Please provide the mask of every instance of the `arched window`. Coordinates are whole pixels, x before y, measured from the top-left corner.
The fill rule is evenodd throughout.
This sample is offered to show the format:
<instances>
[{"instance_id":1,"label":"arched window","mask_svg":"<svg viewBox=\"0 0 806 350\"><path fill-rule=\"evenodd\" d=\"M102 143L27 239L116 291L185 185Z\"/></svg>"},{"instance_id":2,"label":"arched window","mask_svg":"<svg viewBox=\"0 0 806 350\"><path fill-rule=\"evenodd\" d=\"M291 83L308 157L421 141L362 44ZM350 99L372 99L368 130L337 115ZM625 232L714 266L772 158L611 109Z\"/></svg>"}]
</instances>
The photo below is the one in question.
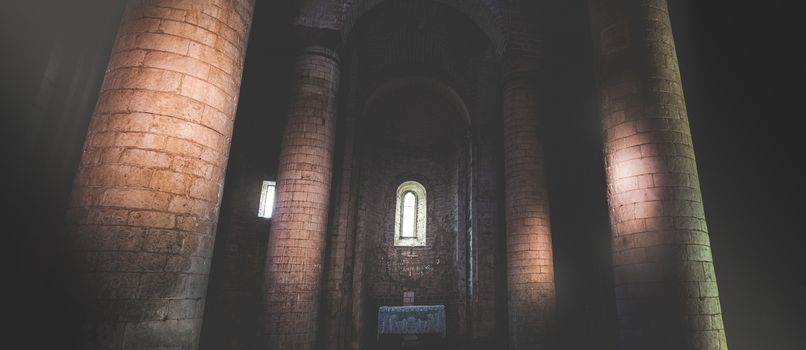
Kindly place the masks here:
<instances>
[{"instance_id":1,"label":"arched window","mask_svg":"<svg viewBox=\"0 0 806 350\"><path fill-rule=\"evenodd\" d=\"M416 195L410 191L403 195L403 205L401 221L401 230L400 234L401 238L416 238L416 217L417 213L416 202L417 202Z\"/></svg>"},{"instance_id":2,"label":"arched window","mask_svg":"<svg viewBox=\"0 0 806 350\"><path fill-rule=\"evenodd\" d=\"M394 235L395 246L426 246L426 192L423 186L419 183L415 181L406 181L399 186L397 190L396 200L395 223L395 237Z\"/></svg>"}]
</instances>

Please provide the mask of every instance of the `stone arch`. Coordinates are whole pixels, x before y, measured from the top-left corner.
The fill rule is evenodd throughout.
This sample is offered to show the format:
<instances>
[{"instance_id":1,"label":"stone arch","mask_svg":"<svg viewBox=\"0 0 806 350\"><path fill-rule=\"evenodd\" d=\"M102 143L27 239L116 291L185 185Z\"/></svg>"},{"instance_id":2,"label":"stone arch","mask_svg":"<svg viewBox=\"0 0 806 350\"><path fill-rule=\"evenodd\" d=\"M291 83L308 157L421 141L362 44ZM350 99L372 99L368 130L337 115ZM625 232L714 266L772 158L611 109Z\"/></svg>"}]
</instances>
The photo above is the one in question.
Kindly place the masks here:
<instances>
[{"instance_id":1,"label":"stone arch","mask_svg":"<svg viewBox=\"0 0 806 350\"><path fill-rule=\"evenodd\" d=\"M409 76L390 80L378 87L366 100L363 104L362 115L366 115L369 109L375 101L401 88L415 88L430 92L449 101L462 117L465 127L469 129L471 122L470 114L465 103L463 98L450 86L438 80L432 78L421 76Z\"/></svg>"},{"instance_id":2,"label":"stone arch","mask_svg":"<svg viewBox=\"0 0 806 350\"><path fill-rule=\"evenodd\" d=\"M505 10L501 1L495 0L428 0L446 5L456 10L466 16L483 31L490 41L496 54L500 55L504 53L505 49L504 14ZM342 33L342 38L348 38L354 26L362 16L375 7L389 0L345 0L343 10L344 15Z\"/></svg>"}]
</instances>

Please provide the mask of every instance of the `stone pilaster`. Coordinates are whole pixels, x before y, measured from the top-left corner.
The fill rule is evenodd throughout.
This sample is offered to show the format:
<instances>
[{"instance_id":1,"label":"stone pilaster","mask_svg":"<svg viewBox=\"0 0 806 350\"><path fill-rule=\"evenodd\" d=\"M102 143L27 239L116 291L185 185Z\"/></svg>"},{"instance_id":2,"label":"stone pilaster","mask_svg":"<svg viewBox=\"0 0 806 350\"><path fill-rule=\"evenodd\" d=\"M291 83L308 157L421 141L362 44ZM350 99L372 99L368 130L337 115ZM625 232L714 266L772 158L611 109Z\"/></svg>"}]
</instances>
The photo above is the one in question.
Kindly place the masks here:
<instances>
[{"instance_id":1,"label":"stone pilaster","mask_svg":"<svg viewBox=\"0 0 806 350\"><path fill-rule=\"evenodd\" d=\"M306 46L300 54L295 67L295 83L279 161L277 194L266 259L264 335L270 349L311 349L316 346L319 305L324 259L335 132L336 105L339 70L336 54L333 50L320 46Z\"/></svg>"},{"instance_id":2,"label":"stone pilaster","mask_svg":"<svg viewBox=\"0 0 806 350\"><path fill-rule=\"evenodd\" d=\"M253 7L252 0L202 0L196 1L130 0L123 17L85 143L67 217L66 234L83 283L83 294L88 300L87 348L132 349L138 348L191 349L198 345L215 230Z\"/></svg>"},{"instance_id":3,"label":"stone pilaster","mask_svg":"<svg viewBox=\"0 0 806 350\"><path fill-rule=\"evenodd\" d=\"M506 75L503 88L505 173L505 202L507 257L507 281L509 328L509 344L512 349L531 349L550 346L555 308L555 291L552 248L549 219L549 209L538 117L538 90L534 75L518 72Z\"/></svg>"},{"instance_id":4,"label":"stone pilaster","mask_svg":"<svg viewBox=\"0 0 806 350\"><path fill-rule=\"evenodd\" d=\"M666 0L591 0L591 18L595 57L613 240L613 255L621 349L673 349L710 350L727 349L708 234L704 214L692 142Z\"/></svg>"}]
</instances>

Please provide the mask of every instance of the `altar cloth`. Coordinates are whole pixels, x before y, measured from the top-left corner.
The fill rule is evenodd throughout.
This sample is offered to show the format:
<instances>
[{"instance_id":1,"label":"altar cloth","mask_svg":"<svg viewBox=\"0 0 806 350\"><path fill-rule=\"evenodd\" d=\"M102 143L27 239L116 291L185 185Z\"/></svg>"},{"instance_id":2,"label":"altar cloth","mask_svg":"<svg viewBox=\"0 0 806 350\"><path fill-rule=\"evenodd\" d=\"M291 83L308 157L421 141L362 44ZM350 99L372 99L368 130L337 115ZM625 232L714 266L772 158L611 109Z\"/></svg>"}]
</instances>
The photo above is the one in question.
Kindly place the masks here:
<instances>
[{"instance_id":1,"label":"altar cloth","mask_svg":"<svg viewBox=\"0 0 806 350\"><path fill-rule=\"evenodd\" d=\"M378 336L385 334L440 334L443 338L446 336L445 315L445 309L444 305L416 305L412 306L383 306L379 307L378 316Z\"/></svg>"}]
</instances>

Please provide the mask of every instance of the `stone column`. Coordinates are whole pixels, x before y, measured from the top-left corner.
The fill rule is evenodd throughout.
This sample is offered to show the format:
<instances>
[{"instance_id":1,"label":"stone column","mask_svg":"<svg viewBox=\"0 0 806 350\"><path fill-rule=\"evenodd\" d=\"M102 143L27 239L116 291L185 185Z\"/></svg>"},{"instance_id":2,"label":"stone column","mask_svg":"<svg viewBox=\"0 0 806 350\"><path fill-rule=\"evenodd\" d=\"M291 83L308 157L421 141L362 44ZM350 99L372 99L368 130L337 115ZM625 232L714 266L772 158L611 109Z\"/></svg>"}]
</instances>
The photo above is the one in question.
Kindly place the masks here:
<instances>
[{"instance_id":1,"label":"stone column","mask_svg":"<svg viewBox=\"0 0 806 350\"><path fill-rule=\"evenodd\" d=\"M339 73L336 51L320 46L306 46L299 55L295 68L295 83L279 160L277 193L266 258L264 335L270 349L312 349L316 346L319 303L323 268L335 133L336 104Z\"/></svg>"},{"instance_id":2,"label":"stone column","mask_svg":"<svg viewBox=\"0 0 806 350\"><path fill-rule=\"evenodd\" d=\"M85 143L67 217L66 237L76 258L84 288L82 292L91 306L86 348L123 349L191 349L197 347L201 325L215 229L253 6L252 0L200 0L196 1L130 0L123 17Z\"/></svg>"},{"instance_id":3,"label":"stone column","mask_svg":"<svg viewBox=\"0 0 806 350\"><path fill-rule=\"evenodd\" d=\"M613 258L621 349L689 349L706 350L727 349L708 234L705 221L694 153L666 0L591 0L591 22L598 82L599 104L602 123L609 204L613 237Z\"/></svg>"},{"instance_id":4,"label":"stone column","mask_svg":"<svg viewBox=\"0 0 806 350\"><path fill-rule=\"evenodd\" d=\"M511 349L535 349L550 346L555 306L555 294L552 247L549 220L549 209L544 170L544 164L538 119L538 103L536 78L531 74L511 73L506 76L503 88L505 172L505 202L507 257L507 277L509 332L509 341Z\"/></svg>"}]
</instances>

